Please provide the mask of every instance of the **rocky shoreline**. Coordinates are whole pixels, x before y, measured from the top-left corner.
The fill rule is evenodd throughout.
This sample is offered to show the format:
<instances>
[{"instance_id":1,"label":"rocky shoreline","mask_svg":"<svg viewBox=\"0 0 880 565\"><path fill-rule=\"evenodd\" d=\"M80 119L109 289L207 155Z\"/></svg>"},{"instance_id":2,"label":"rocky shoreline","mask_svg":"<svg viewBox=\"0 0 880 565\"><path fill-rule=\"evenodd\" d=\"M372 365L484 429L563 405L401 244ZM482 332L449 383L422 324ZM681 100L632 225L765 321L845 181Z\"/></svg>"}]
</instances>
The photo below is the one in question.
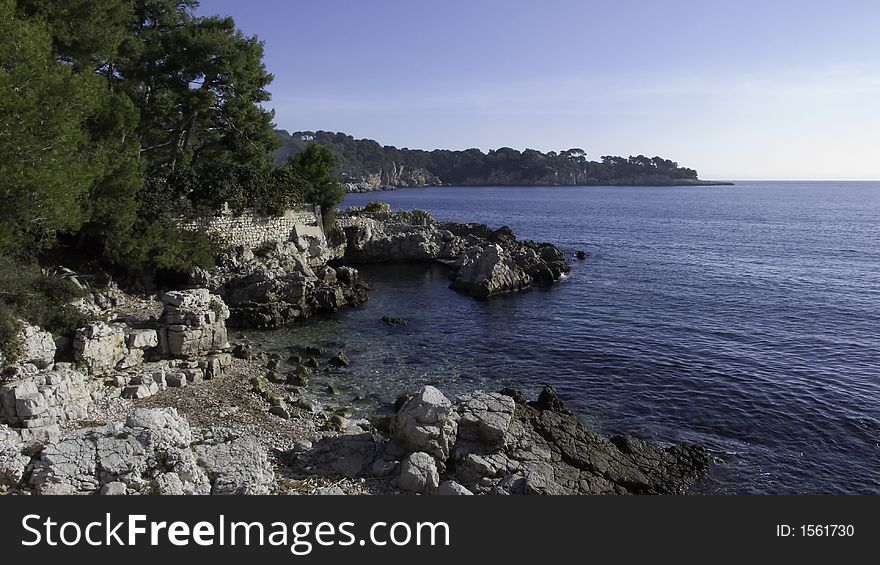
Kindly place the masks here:
<instances>
[{"instance_id":1,"label":"rocky shoreline","mask_svg":"<svg viewBox=\"0 0 880 565\"><path fill-rule=\"evenodd\" d=\"M259 249L236 248L221 256L216 271L193 273L190 287L151 297L135 297L113 288L96 291L78 306L94 319L69 338L56 338L36 327L25 325L0 377L0 493L27 494L657 494L686 492L711 464L707 450L694 445L662 446L626 436L605 438L590 431L570 412L551 386L530 402L515 390L471 392L453 400L429 384L400 398L396 406L355 417L354 398L343 398L332 382L314 378L319 372L338 376L358 358L313 344L291 344L287 356L267 352L244 337L230 343L228 328L272 328L366 301L367 289L353 265L378 262L435 261L450 268L450 288L479 299L552 284L571 268L564 254L553 245L517 240L509 229L438 222L422 211L393 213L382 205L342 213L330 236L309 246L286 241Z\"/></svg>"}]
</instances>

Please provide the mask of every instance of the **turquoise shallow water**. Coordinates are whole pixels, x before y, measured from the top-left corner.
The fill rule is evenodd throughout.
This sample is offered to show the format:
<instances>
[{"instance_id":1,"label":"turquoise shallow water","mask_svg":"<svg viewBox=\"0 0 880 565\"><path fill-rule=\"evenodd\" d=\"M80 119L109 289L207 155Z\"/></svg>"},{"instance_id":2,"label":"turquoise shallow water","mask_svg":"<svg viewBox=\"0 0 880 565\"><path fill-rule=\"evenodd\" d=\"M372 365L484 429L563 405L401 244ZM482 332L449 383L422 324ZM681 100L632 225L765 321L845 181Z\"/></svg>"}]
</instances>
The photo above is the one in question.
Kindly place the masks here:
<instances>
[{"instance_id":1,"label":"turquoise shallow water","mask_svg":"<svg viewBox=\"0 0 880 565\"><path fill-rule=\"evenodd\" d=\"M591 254L586 262L573 261L572 275L551 289L478 302L449 290L446 270L436 265L362 267L362 277L374 286L366 305L302 327L273 332L264 337L275 344L318 342L345 349L354 362L349 372L331 377L348 395L363 394L375 401L390 402L402 391L430 382L452 395L468 389L515 386L533 394L545 383L554 384L569 404L591 425L606 433L627 432L659 441L695 441L713 448L724 458L697 491L727 493L880 493L880 183L742 183L732 187L440 188L348 195L346 206L382 199L396 208L426 208L438 218L510 226L519 237L554 242L570 255L581 248ZM411 320L404 328L389 328L377 321L385 314Z\"/></svg>"}]
</instances>

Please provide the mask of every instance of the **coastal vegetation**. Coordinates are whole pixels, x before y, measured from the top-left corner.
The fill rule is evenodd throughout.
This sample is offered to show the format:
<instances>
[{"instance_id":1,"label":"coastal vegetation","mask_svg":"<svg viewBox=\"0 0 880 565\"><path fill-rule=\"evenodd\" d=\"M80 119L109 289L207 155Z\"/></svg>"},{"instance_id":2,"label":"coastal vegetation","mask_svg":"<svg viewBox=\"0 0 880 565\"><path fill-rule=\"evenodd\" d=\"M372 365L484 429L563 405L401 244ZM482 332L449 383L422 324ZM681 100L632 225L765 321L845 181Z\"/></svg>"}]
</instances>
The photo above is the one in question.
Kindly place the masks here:
<instances>
[{"instance_id":1,"label":"coastal vegetation","mask_svg":"<svg viewBox=\"0 0 880 565\"><path fill-rule=\"evenodd\" d=\"M344 192L332 172L334 164L331 152L320 146L309 147L289 162L276 165L270 153L279 146L272 126L273 113L260 105L271 98L266 88L272 80L263 63L263 43L238 31L232 18L196 15L197 2L190 0L0 0L0 151L0 194L0 277L6 284L0 298L0 334L8 334L14 318L22 316L56 331L68 324L52 321L28 306L31 302L52 305L77 289L70 280L52 276L44 267L87 263L133 278L145 272L187 273L195 267L211 267L216 246L208 237L176 228L175 217L212 215L227 203L232 209L254 208L265 213L278 213L301 202L318 202L328 211L341 201Z\"/></svg>"},{"instance_id":2,"label":"coastal vegetation","mask_svg":"<svg viewBox=\"0 0 880 565\"><path fill-rule=\"evenodd\" d=\"M650 185L702 184L695 170L680 166L676 162L659 157L633 156L628 157L604 156L598 161L590 160L583 149L573 148L559 152L552 151L545 153L531 149L520 151L505 146L485 153L478 149L458 151L438 149L431 151L383 146L371 139L356 139L350 135L325 131L288 133L283 130L276 132L282 146L274 153L279 163L303 150L311 143L317 143L330 149L336 159L336 173L348 183L368 185L373 188L388 187L454 185L476 186L491 185L524 186Z\"/></svg>"}]
</instances>

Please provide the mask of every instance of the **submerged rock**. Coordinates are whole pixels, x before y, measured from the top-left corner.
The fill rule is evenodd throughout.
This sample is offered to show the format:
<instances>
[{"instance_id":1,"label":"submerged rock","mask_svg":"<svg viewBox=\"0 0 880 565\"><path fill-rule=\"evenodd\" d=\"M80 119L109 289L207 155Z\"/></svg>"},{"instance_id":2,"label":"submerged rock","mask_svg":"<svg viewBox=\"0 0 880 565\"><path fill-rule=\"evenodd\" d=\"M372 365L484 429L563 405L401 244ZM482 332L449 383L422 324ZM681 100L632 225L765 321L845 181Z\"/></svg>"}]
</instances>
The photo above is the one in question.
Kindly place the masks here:
<instances>
[{"instance_id":1,"label":"submerged rock","mask_svg":"<svg viewBox=\"0 0 880 565\"><path fill-rule=\"evenodd\" d=\"M331 366L338 367L348 367L351 363L351 362L347 355L343 352L339 352L328 361Z\"/></svg>"},{"instance_id":2,"label":"submerged rock","mask_svg":"<svg viewBox=\"0 0 880 565\"><path fill-rule=\"evenodd\" d=\"M408 320L402 318L396 317L384 316L381 318L381 322L389 326L404 326L408 324Z\"/></svg>"}]
</instances>

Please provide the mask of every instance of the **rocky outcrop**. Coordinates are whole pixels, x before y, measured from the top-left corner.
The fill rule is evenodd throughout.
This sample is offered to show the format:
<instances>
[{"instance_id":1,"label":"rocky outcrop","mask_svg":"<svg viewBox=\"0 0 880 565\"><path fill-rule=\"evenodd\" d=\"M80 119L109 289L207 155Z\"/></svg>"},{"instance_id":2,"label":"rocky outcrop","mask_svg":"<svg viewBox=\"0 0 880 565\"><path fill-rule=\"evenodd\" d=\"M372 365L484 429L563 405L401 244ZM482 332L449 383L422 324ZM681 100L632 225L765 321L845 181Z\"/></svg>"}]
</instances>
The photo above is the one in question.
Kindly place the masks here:
<instances>
[{"instance_id":1,"label":"rocky outcrop","mask_svg":"<svg viewBox=\"0 0 880 565\"><path fill-rule=\"evenodd\" d=\"M16 428L15 432L23 443L46 441L60 435L60 425L85 418L91 401L91 393L88 383L88 377L66 364L58 363L52 371L38 372L18 378L0 385L0 423Z\"/></svg>"},{"instance_id":2,"label":"rocky outcrop","mask_svg":"<svg viewBox=\"0 0 880 565\"><path fill-rule=\"evenodd\" d=\"M225 429L192 430L185 418L172 409L137 409L125 421L96 428L86 428L67 434L45 446L37 457L27 486L38 494L268 494L274 475L266 451L253 439L240 437Z\"/></svg>"},{"instance_id":3,"label":"rocky outcrop","mask_svg":"<svg viewBox=\"0 0 880 565\"><path fill-rule=\"evenodd\" d=\"M13 352L8 362L33 364L40 368L49 368L54 361L56 350L55 342L51 333L21 320L21 328L16 336L12 338L12 343L9 349Z\"/></svg>"},{"instance_id":4,"label":"rocky outcrop","mask_svg":"<svg viewBox=\"0 0 880 565\"><path fill-rule=\"evenodd\" d=\"M509 228L493 230L484 225L436 222L427 212L420 210L392 212L381 207L369 208L359 210L347 210L336 222L346 236L345 259L352 263L438 261L453 269L451 288L478 298L487 298L494 295L519 291L536 286L550 286L571 268L562 252L553 245L518 240Z\"/></svg>"},{"instance_id":5,"label":"rocky outcrop","mask_svg":"<svg viewBox=\"0 0 880 565\"><path fill-rule=\"evenodd\" d=\"M208 353L226 349L229 346L225 322L230 317L230 311L220 297L212 294L206 289L194 289L190 290L166 292L162 299L164 305L158 336L163 354L174 357L194 358Z\"/></svg>"},{"instance_id":6,"label":"rocky outcrop","mask_svg":"<svg viewBox=\"0 0 880 565\"><path fill-rule=\"evenodd\" d=\"M366 292L355 269L344 267L332 268L324 265L315 273L306 255L292 242L276 244L257 253L242 246L229 253L221 254L216 272L197 271L193 277L195 283L206 286L222 296L231 311L229 322L231 326L242 328L271 328L306 319L317 313L335 311L343 306L359 304L366 300Z\"/></svg>"},{"instance_id":7,"label":"rocky outcrop","mask_svg":"<svg viewBox=\"0 0 880 565\"><path fill-rule=\"evenodd\" d=\"M398 487L402 490L415 493L422 493L429 494L434 492L437 488L439 484L439 475L435 459L429 454L422 452L416 452L410 454L402 461L398 481Z\"/></svg>"},{"instance_id":8,"label":"rocky outcrop","mask_svg":"<svg viewBox=\"0 0 880 565\"><path fill-rule=\"evenodd\" d=\"M14 432L5 425L0 423L0 494L5 493L8 489L13 488L21 483L25 475L27 466L29 465L31 458L24 454L24 447L20 441L19 435Z\"/></svg>"},{"instance_id":9,"label":"rocky outcrop","mask_svg":"<svg viewBox=\"0 0 880 565\"><path fill-rule=\"evenodd\" d=\"M483 248L471 248L461 256L461 264L456 278L452 281L451 288L478 298L486 298L490 296L507 292L514 292L529 288L532 284L532 279L514 261L510 254L498 244L490 244Z\"/></svg>"},{"instance_id":10,"label":"rocky outcrop","mask_svg":"<svg viewBox=\"0 0 880 565\"><path fill-rule=\"evenodd\" d=\"M74 359L83 366L87 372L93 375L104 375L113 371L119 363L126 359L129 352L125 344L126 340L123 327L102 322L92 322L77 330L73 341Z\"/></svg>"},{"instance_id":11,"label":"rocky outcrop","mask_svg":"<svg viewBox=\"0 0 880 565\"><path fill-rule=\"evenodd\" d=\"M366 175L361 179L348 182L344 185L347 192L353 193L362 192L368 192L392 188L435 186L441 185L440 180L433 174L424 168L420 167L411 167L401 163L391 161L381 167L375 172Z\"/></svg>"},{"instance_id":12,"label":"rocky outcrop","mask_svg":"<svg viewBox=\"0 0 880 565\"><path fill-rule=\"evenodd\" d=\"M462 484L475 492L503 494L667 494L683 492L706 471L710 460L705 449L691 445L664 447L626 436L608 439L591 432L567 410L552 388L543 391L544 403L526 404L517 402L500 444L485 437L474 440L463 439L461 433L451 456L454 475ZM504 420L493 416L490 420L500 425ZM476 404L471 400L463 403L462 408ZM558 406L561 411L537 406Z\"/></svg>"},{"instance_id":13,"label":"rocky outcrop","mask_svg":"<svg viewBox=\"0 0 880 565\"><path fill-rule=\"evenodd\" d=\"M451 402L435 387L429 385L424 387L414 396L406 402L398 412L393 425L393 438L400 446L409 451L425 452L442 462L446 460L455 441L459 416L453 409Z\"/></svg>"},{"instance_id":14,"label":"rocky outcrop","mask_svg":"<svg viewBox=\"0 0 880 565\"><path fill-rule=\"evenodd\" d=\"M552 387L546 387L537 401L528 404L520 394L477 392L463 395L453 404L434 387L426 386L403 404L394 419L390 442L368 433L324 440L305 452L286 454L293 473L377 478L395 475L397 488L412 493L463 494L667 494L685 492L709 467L709 455L705 449L692 445L663 446L626 436L605 438L587 429L566 407Z\"/></svg>"}]
</instances>

